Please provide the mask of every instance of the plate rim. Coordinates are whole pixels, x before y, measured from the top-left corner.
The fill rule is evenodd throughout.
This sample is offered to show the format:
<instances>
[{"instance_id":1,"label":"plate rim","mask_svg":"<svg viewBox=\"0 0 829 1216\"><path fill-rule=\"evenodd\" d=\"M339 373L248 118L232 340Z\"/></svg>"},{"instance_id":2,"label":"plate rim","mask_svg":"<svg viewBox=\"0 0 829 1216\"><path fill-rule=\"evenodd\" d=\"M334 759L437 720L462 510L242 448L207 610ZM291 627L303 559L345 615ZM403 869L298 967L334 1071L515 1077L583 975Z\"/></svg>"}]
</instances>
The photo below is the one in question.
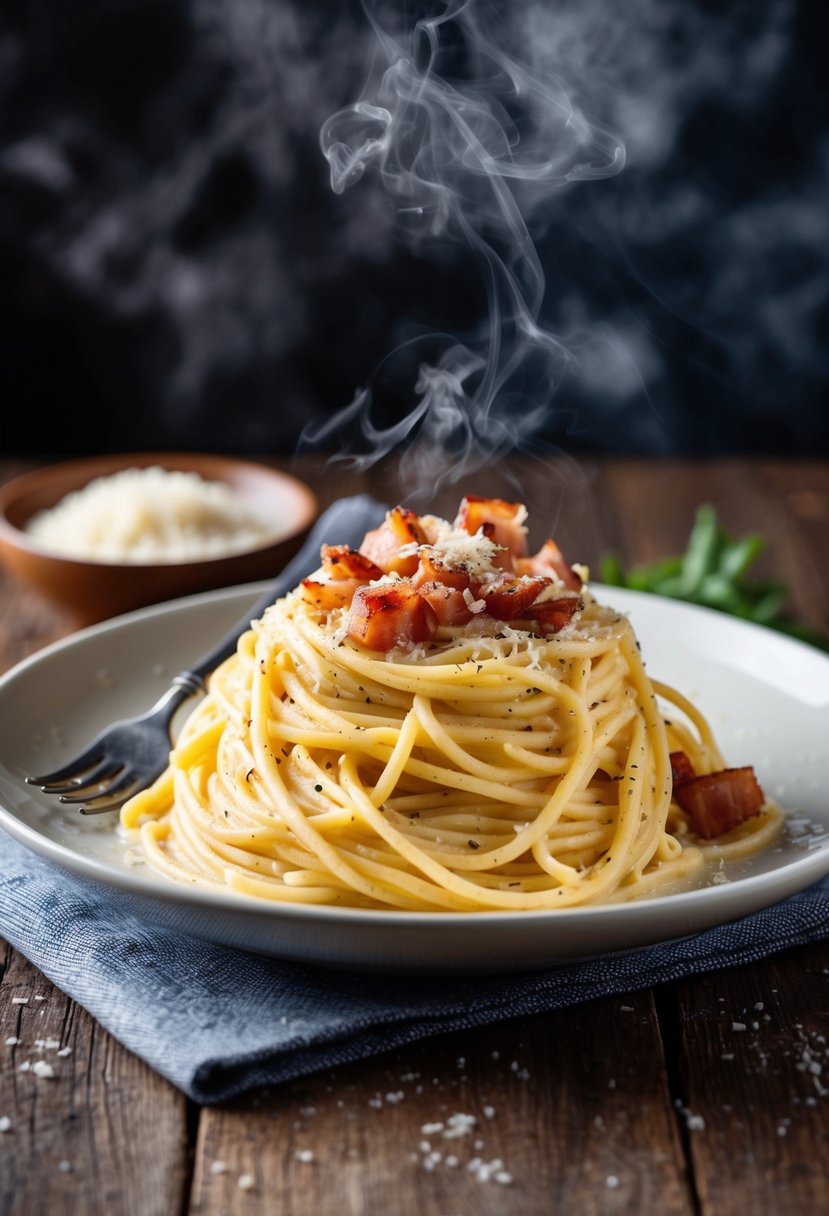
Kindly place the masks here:
<instances>
[{"instance_id":1,"label":"plate rim","mask_svg":"<svg viewBox=\"0 0 829 1216\"><path fill-rule=\"evenodd\" d=\"M675 920L684 910L690 914L714 904L723 904L724 914L713 923L725 923L746 913L730 909L764 890L771 898L754 905L753 911L774 904L818 881L829 872L829 846L811 850L767 872L734 878L725 883L622 902L584 905L564 909L490 910L464 912L416 911L285 904L224 891L179 885L154 874L148 880L127 869L119 870L47 836L6 805L5 791L0 789L0 827L30 851L78 877L131 896L157 903L184 905L191 909L243 915L267 922L291 921L300 924L335 924L346 927L395 926L403 930L443 928L462 924L493 925L573 923L597 927L622 915L626 921L650 920L669 907ZM60 638L29 655L0 676L0 704L17 682L58 655L100 638L158 618L211 608L220 602L239 603L242 618L245 604L252 608L269 581L247 583L186 596L126 613ZM717 622L718 627L770 638L775 646L824 665L829 676L829 656L805 642L706 607L638 591L591 582L590 589L602 603L612 603L612 596L619 596L619 607L627 615L638 605ZM0 777L19 781L0 755Z\"/></svg>"}]
</instances>

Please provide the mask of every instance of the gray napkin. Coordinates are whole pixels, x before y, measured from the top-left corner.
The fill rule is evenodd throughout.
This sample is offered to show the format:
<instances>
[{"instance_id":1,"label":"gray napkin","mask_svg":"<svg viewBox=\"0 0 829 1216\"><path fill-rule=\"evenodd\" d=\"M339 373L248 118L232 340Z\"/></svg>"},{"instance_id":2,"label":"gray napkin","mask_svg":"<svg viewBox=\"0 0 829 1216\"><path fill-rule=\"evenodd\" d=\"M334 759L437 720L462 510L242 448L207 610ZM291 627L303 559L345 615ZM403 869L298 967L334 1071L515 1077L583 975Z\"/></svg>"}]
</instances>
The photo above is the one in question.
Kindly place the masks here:
<instances>
[{"instance_id":1,"label":"gray napkin","mask_svg":"<svg viewBox=\"0 0 829 1216\"><path fill-rule=\"evenodd\" d=\"M575 962L527 975L427 979L336 973L217 946L144 922L114 901L108 892L59 870L0 832L0 932L56 985L84 1007L121 1042L199 1103L217 1103L262 1085L278 1083L451 1030L469 1029L501 1019L552 1010L602 996L628 992L680 977L760 959L787 947L820 939L829 932L829 879L773 908L689 938L586 962ZM338 509L356 527L369 526L361 515L383 515L379 503L348 499L323 523L335 529ZM288 586L317 564L320 535L316 532L282 577ZM326 533L354 544L360 538ZM274 585L274 596L286 588Z\"/></svg>"}]
</instances>

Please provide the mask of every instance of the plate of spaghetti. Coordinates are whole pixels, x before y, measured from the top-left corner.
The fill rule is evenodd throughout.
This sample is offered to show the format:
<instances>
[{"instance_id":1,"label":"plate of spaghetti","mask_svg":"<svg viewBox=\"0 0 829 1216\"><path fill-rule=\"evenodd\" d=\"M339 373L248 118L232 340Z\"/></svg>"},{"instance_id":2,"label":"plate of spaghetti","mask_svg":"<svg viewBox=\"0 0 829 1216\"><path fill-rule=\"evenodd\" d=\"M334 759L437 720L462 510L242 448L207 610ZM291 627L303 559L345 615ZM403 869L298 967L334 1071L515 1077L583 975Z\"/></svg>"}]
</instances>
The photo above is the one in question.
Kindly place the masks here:
<instances>
[{"instance_id":1,"label":"plate of spaghetti","mask_svg":"<svg viewBox=\"0 0 829 1216\"><path fill-rule=\"evenodd\" d=\"M699 931L780 901L828 872L825 738L829 724L829 659L800 643L702 608L590 584L585 570L568 562L552 538L530 554L522 505L467 496L452 521L396 507L353 548L332 536L307 578L249 625L233 656L214 672L207 696L178 725L167 771L105 822L85 820L22 785L20 772L43 770L107 722L145 708L177 672L252 603L260 587L242 587L161 605L85 631L34 656L0 682L0 709L14 724L0 745L0 823L32 849L106 889L141 915L224 944L327 965L396 970L516 969L626 949Z\"/></svg>"}]
</instances>

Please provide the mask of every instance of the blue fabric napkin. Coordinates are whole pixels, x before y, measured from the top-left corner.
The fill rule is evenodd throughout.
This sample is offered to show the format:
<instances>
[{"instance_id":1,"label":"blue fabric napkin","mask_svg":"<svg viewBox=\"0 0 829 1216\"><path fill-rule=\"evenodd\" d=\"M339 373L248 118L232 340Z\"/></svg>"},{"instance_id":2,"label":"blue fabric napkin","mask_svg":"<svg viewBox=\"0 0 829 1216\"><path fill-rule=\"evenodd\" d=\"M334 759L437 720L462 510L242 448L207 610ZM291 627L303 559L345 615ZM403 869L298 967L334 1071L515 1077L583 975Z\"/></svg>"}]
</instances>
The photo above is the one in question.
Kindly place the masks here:
<instances>
[{"instance_id":1,"label":"blue fabric napkin","mask_svg":"<svg viewBox=\"0 0 829 1216\"><path fill-rule=\"evenodd\" d=\"M528 975L423 978L345 974L272 959L209 943L151 924L130 913L108 893L60 870L0 832L0 932L55 984L85 1008L122 1043L199 1103L217 1103L262 1085L278 1083L448 1031L473 1028L494 1021L573 1005L596 997L629 992L681 977L756 960L788 947L817 940L829 933L829 879L765 911L689 938L585 962L573 962ZM290 586L316 563L320 536L315 533L284 575ZM383 514L380 504L351 499L342 504L343 516L364 531L362 512Z\"/></svg>"},{"instance_id":2,"label":"blue fabric napkin","mask_svg":"<svg viewBox=\"0 0 829 1216\"><path fill-rule=\"evenodd\" d=\"M681 977L754 961L786 948L817 940L829 933L829 879L765 911L688 938L591 961L569 963L538 973L510 976L415 978L345 974L262 957L173 933L113 908L111 899L52 866L0 833L0 932L56 985L90 1012L116 1038L199 1103L216 1103L263 1085L278 1083L452 1030L469 1029L502 1019L557 1009L602 996L629 992Z\"/></svg>"}]
</instances>

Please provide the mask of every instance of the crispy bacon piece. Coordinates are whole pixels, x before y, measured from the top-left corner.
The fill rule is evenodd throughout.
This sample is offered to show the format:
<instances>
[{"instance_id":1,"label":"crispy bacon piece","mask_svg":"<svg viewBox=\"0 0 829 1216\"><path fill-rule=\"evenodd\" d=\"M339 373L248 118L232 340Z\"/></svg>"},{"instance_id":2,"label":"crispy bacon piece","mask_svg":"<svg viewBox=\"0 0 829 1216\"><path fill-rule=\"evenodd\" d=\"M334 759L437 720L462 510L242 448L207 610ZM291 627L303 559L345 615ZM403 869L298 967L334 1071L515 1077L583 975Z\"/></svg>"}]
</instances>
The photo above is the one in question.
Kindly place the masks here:
<instances>
[{"instance_id":1,"label":"crispy bacon piece","mask_svg":"<svg viewBox=\"0 0 829 1216\"><path fill-rule=\"evenodd\" d=\"M391 585L373 587L366 585L360 586L354 594L348 626L348 636L370 648L381 651L389 651L397 646L428 641L438 629L438 617L431 605L408 581L403 579Z\"/></svg>"},{"instance_id":2,"label":"crispy bacon piece","mask_svg":"<svg viewBox=\"0 0 829 1216\"><path fill-rule=\"evenodd\" d=\"M350 605L357 589L365 584L356 579L336 579L328 581L322 581L308 578L301 581L301 593L304 600L313 608L323 612L327 612Z\"/></svg>"},{"instance_id":3,"label":"crispy bacon piece","mask_svg":"<svg viewBox=\"0 0 829 1216\"><path fill-rule=\"evenodd\" d=\"M527 555L527 529L523 522L526 513L523 504L510 502L497 498L487 498L467 495L461 502L454 526L474 535L480 530L505 551L495 559L503 568L512 570L516 560Z\"/></svg>"},{"instance_id":4,"label":"crispy bacon piece","mask_svg":"<svg viewBox=\"0 0 829 1216\"><path fill-rule=\"evenodd\" d=\"M439 624L443 626L459 626L469 622L473 615L464 595L464 589L447 585L440 581L435 580L418 585L417 593L427 601L435 613Z\"/></svg>"},{"instance_id":5,"label":"crispy bacon piece","mask_svg":"<svg viewBox=\"0 0 829 1216\"><path fill-rule=\"evenodd\" d=\"M584 600L579 596L572 595L531 605L527 614L530 621L539 626L547 633L557 633L569 623L577 612L582 610L584 606Z\"/></svg>"},{"instance_id":6,"label":"crispy bacon piece","mask_svg":"<svg viewBox=\"0 0 829 1216\"><path fill-rule=\"evenodd\" d=\"M764 804L764 795L751 766L730 768L680 781L679 785L674 787L674 798L689 817L694 831L704 839L712 839L726 833L760 812Z\"/></svg>"},{"instance_id":7,"label":"crispy bacon piece","mask_svg":"<svg viewBox=\"0 0 829 1216\"><path fill-rule=\"evenodd\" d=\"M320 579L307 578L301 582L301 590L304 600L314 608L324 612L349 606L358 587L369 581L381 578L384 572L360 552L353 550L347 545L338 546L322 545L321 550L322 569L327 577Z\"/></svg>"},{"instance_id":8,"label":"crispy bacon piece","mask_svg":"<svg viewBox=\"0 0 829 1216\"><path fill-rule=\"evenodd\" d=\"M324 544L321 548L322 567L330 579L335 580L354 579L365 582L382 578L383 571L363 553L352 549L348 545L333 546Z\"/></svg>"},{"instance_id":9,"label":"crispy bacon piece","mask_svg":"<svg viewBox=\"0 0 829 1216\"><path fill-rule=\"evenodd\" d=\"M398 573L405 577L415 575L419 562L416 546L426 543L426 537L416 513L404 507L398 506L388 512L384 523L378 528L368 532L360 546L360 552L387 573ZM399 552L405 546L410 552Z\"/></svg>"},{"instance_id":10,"label":"crispy bacon piece","mask_svg":"<svg viewBox=\"0 0 829 1216\"><path fill-rule=\"evenodd\" d=\"M671 768L673 785L675 789L679 784L692 779L696 776L696 772L690 760L685 752L680 750L670 753L669 757Z\"/></svg>"},{"instance_id":11,"label":"crispy bacon piece","mask_svg":"<svg viewBox=\"0 0 829 1216\"><path fill-rule=\"evenodd\" d=\"M460 590L470 587L471 581L469 573L464 566L449 566L438 557L431 546L423 546L419 552L419 566L411 581L415 587L420 587L427 583L438 582L448 587L456 588Z\"/></svg>"},{"instance_id":12,"label":"crispy bacon piece","mask_svg":"<svg viewBox=\"0 0 829 1216\"><path fill-rule=\"evenodd\" d=\"M468 496L463 499L453 526L473 536L480 532L492 539L498 548L493 571L478 577L462 560L455 563L427 541L426 532L417 514L399 505L389 512L382 526L367 533L357 553L346 546L323 546L322 555L326 584L307 579L302 589L309 601L324 608L352 602L348 636L374 649L388 651L396 646L430 639L438 627L466 625L475 615L494 621L525 621L534 630L553 634L563 628L584 605L579 595L565 594L546 601L542 597L564 580L572 592L582 585L551 540L535 558L528 558L524 505L495 498ZM366 587L367 582L377 583L384 574L399 574L400 582Z\"/></svg>"},{"instance_id":13,"label":"crispy bacon piece","mask_svg":"<svg viewBox=\"0 0 829 1216\"><path fill-rule=\"evenodd\" d=\"M517 573L525 574L546 575L561 579L570 590L577 591L581 590L583 582L579 575L572 569L566 561L558 545L552 539L548 539L537 553L533 556L520 559L516 564Z\"/></svg>"},{"instance_id":14,"label":"crispy bacon piece","mask_svg":"<svg viewBox=\"0 0 829 1216\"><path fill-rule=\"evenodd\" d=\"M440 625L454 626L466 624L473 615L464 596L471 584L470 575L464 567L451 567L439 559L431 547L425 546L419 551L419 566L412 580L413 585L434 610Z\"/></svg>"},{"instance_id":15,"label":"crispy bacon piece","mask_svg":"<svg viewBox=\"0 0 829 1216\"><path fill-rule=\"evenodd\" d=\"M506 576L494 583L481 588L480 594L486 604L486 612L490 615L504 621L512 620L529 616L529 610L544 589L553 584L550 578L517 578Z\"/></svg>"}]
</instances>

